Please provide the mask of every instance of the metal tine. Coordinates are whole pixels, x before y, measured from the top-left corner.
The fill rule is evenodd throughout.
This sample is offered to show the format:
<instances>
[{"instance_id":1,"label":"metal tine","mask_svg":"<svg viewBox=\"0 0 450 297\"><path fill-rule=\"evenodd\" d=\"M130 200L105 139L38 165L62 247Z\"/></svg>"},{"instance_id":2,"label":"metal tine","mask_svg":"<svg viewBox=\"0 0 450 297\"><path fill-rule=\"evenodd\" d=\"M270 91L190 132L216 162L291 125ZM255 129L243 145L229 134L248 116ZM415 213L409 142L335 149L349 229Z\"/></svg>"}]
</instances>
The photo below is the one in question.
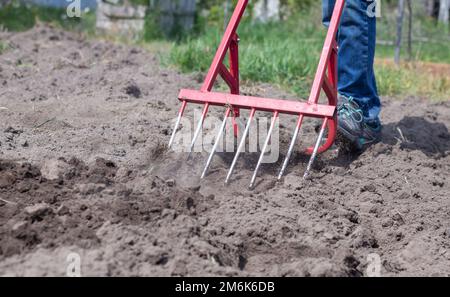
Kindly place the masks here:
<instances>
[{"instance_id":1,"label":"metal tine","mask_svg":"<svg viewBox=\"0 0 450 297\"><path fill-rule=\"evenodd\" d=\"M191 143L189 152L188 159L189 159L191 155L197 139L202 129L203 123L205 119L209 107L209 103L205 103L201 118L198 124L193 138Z\"/></svg>"},{"instance_id":2,"label":"metal tine","mask_svg":"<svg viewBox=\"0 0 450 297\"><path fill-rule=\"evenodd\" d=\"M249 117L246 127L242 136L242 138L235 156L226 178L225 183L228 184L230 178L233 172L235 166L237 162L239 156L242 150L245 145L245 143L249 130L252 121L256 111L256 109L252 107Z\"/></svg>"},{"instance_id":3,"label":"metal tine","mask_svg":"<svg viewBox=\"0 0 450 297\"><path fill-rule=\"evenodd\" d=\"M278 176L278 180L282 180L281 179L284 174L285 170L286 170L293 152L298 136L304 117L304 116L305 115L301 114L298 119L296 128L295 129L294 134L291 141L287 154L283 163L282 167Z\"/></svg>"},{"instance_id":4,"label":"metal tine","mask_svg":"<svg viewBox=\"0 0 450 297\"><path fill-rule=\"evenodd\" d=\"M328 123L328 118L325 118L325 119L322 125L319 135L312 154L310 159L306 170L304 174L303 178L305 181L308 177L313 164L317 156L320 145L326 128Z\"/></svg>"},{"instance_id":5,"label":"metal tine","mask_svg":"<svg viewBox=\"0 0 450 297\"><path fill-rule=\"evenodd\" d=\"M218 146L221 139L224 131L226 127L226 125L229 115L231 111L231 107L228 107L225 113L224 119L219 130L215 140L215 142L209 156L201 176L201 179L205 178L205 177L210 165Z\"/></svg>"},{"instance_id":6,"label":"metal tine","mask_svg":"<svg viewBox=\"0 0 450 297\"><path fill-rule=\"evenodd\" d=\"M171 136L168 146L169 150L172 147L175 137L176 134L181 121L183 115L186 107L187 103L186 101L183 101L178 116L176 123Z\"/></svg>"},{"instance_id":7,"label":"metal tine","mask_svg":"<svg viewBox=\"0 0 450 297\"><path fill-rule=\"evenodd\" d=\"M259 158L258 162L253 175L251 181L249 188L252 189L256 180L257 174L261 165L262 162L269 142L277 119L278 119L279 112L277 111L275 111L273 115L273 116L270 128L269 129L268 134L264 143L261 154Z\"/></svg>"}]
</instances>

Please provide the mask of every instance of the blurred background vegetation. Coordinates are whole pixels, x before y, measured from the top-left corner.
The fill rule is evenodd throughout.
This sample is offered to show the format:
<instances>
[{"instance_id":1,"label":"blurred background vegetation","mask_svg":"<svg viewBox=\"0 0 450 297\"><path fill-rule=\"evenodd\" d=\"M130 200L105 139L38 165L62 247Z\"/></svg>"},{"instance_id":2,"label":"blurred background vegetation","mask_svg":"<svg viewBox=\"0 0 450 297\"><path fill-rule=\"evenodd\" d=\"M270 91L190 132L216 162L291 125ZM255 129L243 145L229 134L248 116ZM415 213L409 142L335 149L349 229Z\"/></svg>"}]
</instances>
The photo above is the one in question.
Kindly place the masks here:
<instances>
[{"instance_id":1,"label":"blurred background vegetation","mask_svg":"<svg viewBox=\"0 0 450 297\"><path fill-rule=\"evenodd\" d=\"M305 0L280 0L279 18L265 22L257 22L252 17L254 9L252 0L246 16L239 29L240 40L241 77L244 82L266 82L278 85L303 97L307 96L315 71L326 31L321 23L321 1ZM411 0L411 15L412 21L411 30L407 30L409 15L407 10L404 22L403 39L400 64L395 64L393 59L396 47L399 4L399 0L382 0L381 16L378 20L378 36L376 70L379 88L382 95L404 97L409 95L420 96L436 99L450 99L450 32L448 24L438 22L436 12L427 10L425 3L429 0ZM128 41L158 52L162 62L169 67L176 67L184 72L206 72L222 36L225 25L237 0L198 0L193 29L188 32L180 28L165 36L158 26L158 10L149 8L143 32L134 40ZM65 29L79 31L93 38L106 38L95 33L95 12L91 10L84 10L81 18L68 18L64 8L53 8L37 6L18 0L0 0L0 25L2 30L15 31L27 30L39 22L47 22ZM147 5L150 0L125 0L132 4ZM0 51L6 46L0 43ZM409 50L408 39L411 45Z\"/></svg>"}]
</instances>

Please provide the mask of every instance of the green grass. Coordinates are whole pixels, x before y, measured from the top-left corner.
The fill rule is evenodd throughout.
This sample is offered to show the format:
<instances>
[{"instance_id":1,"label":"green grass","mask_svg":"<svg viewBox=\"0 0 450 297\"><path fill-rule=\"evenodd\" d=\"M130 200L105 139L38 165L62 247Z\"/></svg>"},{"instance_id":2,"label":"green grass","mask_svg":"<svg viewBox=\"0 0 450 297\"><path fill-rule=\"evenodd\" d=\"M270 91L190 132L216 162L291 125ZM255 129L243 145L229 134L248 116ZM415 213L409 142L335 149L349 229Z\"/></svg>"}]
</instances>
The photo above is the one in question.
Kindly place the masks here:
<instances>
[{"instance_id":1,"label":"green grass","mask_svg":"<svg viewBox=\"0 0 450 297\"><path fill-rule=\"evenodd\" d=\"M7 43L0 41L0 54L4 53L9 47L9 45Z\"/></svg>"},{"instance_id":2,"label":"green grass","mask_svg":"<svg viewBox=\"0 0 450 297\"><path fill-rule=\"evenodd\" d=\"M9 31L19 32L30 29L38 22L43 22L50 23L68 30L75 30L85 32L89 34L94 34L95 30L95 16L94 12L84 13L81 18L68 18L65 9L52 8L46 7L41 7L30 5L19 5L13 3L0 9L0 27Z\"/></svg>"},{"instance_id":3,"label":"green grass","mask_svg":"<svg viewBox=\"0 0 450 297\"><path fill-rule=\"evenodd\" d=\"M412 56L413 60L418 61L430 62L439 63L445 63L450 64L450 41L444 42L429 43L417 41L413 43L413 47ZM377 48L377 57L384 58L393 58L395 49L394 46L378 45ZM408 54L406 48L402 46L401 55L401 59L408 59Z\"/></svg>"},{"instance_id":4,"label":"green grass","mask_svg":"<svg viewBox=\"0 0 450 297\"><path fill-rule=\"evenodd\" d=\"M148 0L129 0L130 3L134 5L137 5L148 6L149 2Z\"/></svg>"},{"instance_id":5,"label":"green grass","mask_svg":"<svg viewBox=\"0 0 450 297\"><path fill-rule=\"evenodd\" d=\"M377 74L378 85L380 94L391 96L420 96L435 100L448 100L450 97L450 76L435 76L424 73L419 69L410 68L407 66L399 67L388 65L376 65L375 69Z\"/></svg>"}]
</instances>

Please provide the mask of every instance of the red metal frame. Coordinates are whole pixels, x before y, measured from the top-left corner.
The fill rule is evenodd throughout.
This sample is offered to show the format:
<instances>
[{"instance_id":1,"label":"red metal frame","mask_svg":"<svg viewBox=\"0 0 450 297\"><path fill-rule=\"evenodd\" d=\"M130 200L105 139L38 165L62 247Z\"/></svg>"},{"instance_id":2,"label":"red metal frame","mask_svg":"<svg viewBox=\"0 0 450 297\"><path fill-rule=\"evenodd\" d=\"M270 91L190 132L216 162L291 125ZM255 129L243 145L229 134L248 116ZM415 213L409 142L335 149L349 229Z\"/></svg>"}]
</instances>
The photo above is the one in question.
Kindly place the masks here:
<instances>
[{"instance_id":1,"label":"red metal frame","mask_svg":"<svg viewBox=\"0 0 450 297\"><path fill-rule=\"evenodd\" d=\"M324 144L318 145L307 149L307 153L314 155L328 150L334 144L337 128L337 117L336 113L337 99L337 48L336 35L346 0L337 0L326 38L316 74L308 101L304 102L244 96L240 96L239 83L239 38L236 32L245 10L248 4L248 0L239 0L225 32L224 36L219 46L200 91L182 89L178 97L182 104L179 114L180 118L184 113L187 103L204 104L202 117L197 130L200 131L201 126L211 105L231 107L231 113L228 107L226 115L233 114L233 119L239 115L239 109L249 109L253 112L258 111L270 111L279 114L285 114L298 115L297 130L302 124L305 116L324 119L323 126L328 126L328 136ZM230 88L230 94L211 92L218 75L220 75ZM318 104L322 88L328 99L328 104ZM229 69L223 64L227 51L229 55ZM235 123L234 128L237 136L237 127ZM194 136L193 144L195 142L196 136Z\"/></svg>"},{"instance_id":2,"label":"red metal frame","mask_svg":"<svg viewBox=\"0 0 450 297\"><path fill-rule=\"evenodd\" d=\"M273 112L278 111L278 113L295 115L302 114L307 116L319 118L328 117L332 118L335 113L336 107L331 105L314 104L310 104L306 102L273 99L230 94L213 92L204 92L200 91L184 89L180 91L179 96L183 102L202 104L206 102L210 105L219 106L230 105L237 109L237 108L250 109L254 108L259 111L266 111Z\"/></svg>"}]
</instances>

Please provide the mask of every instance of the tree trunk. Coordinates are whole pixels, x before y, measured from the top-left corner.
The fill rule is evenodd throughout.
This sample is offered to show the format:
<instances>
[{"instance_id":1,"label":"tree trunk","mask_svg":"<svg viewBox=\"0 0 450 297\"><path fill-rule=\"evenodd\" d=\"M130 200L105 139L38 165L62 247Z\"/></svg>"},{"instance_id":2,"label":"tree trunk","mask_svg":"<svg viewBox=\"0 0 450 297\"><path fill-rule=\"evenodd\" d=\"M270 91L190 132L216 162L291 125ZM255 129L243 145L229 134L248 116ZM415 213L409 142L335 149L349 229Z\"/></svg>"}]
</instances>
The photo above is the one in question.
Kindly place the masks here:
<instances>
[{"instance_id":1,"label":"tree trunk","mask_svg":"<svg viewBox=\"0 0 450 297\"><path fill-rule=\"evenodd\" d=\"M428 16L437 18L438 14L438 9L436 9L439 5L439 0L424 0L425 9Z\"/></svg>"},{"instance_id":2,"label":"tree trunk","mask_svg":"<svg viewBox=\"0 0 450 297\"><path fill-rule=\"evenodd\" d=\"M441 0L440 2L439 17L439 21L443 23L448 25L449 23L449 18L450 4L450 0Z\"/></svg>"},{"instance_id":3,"label":"tree trunk","mask_svg":"<svg viewBox=\"0 0 450 297\"><path fill-rule=\"evenodd\" d=\"M398 65L400 62L400 56L402 39L403 23L405 7L405 0L399 0L398 8L397 25L397 36L394 61Z\"/></svg>"},{"instance_id":4,"label":"tree trunk","mask_svg":"<svg viewBox=\"0 0 450 297\"><path fill-rule=\"evenodd\" d=\"M408 60L411 61L413 57L412 56L412 33L413 19L413 15L412 0L407 0L408 14Z\"/></svg>"}]
</instances>

